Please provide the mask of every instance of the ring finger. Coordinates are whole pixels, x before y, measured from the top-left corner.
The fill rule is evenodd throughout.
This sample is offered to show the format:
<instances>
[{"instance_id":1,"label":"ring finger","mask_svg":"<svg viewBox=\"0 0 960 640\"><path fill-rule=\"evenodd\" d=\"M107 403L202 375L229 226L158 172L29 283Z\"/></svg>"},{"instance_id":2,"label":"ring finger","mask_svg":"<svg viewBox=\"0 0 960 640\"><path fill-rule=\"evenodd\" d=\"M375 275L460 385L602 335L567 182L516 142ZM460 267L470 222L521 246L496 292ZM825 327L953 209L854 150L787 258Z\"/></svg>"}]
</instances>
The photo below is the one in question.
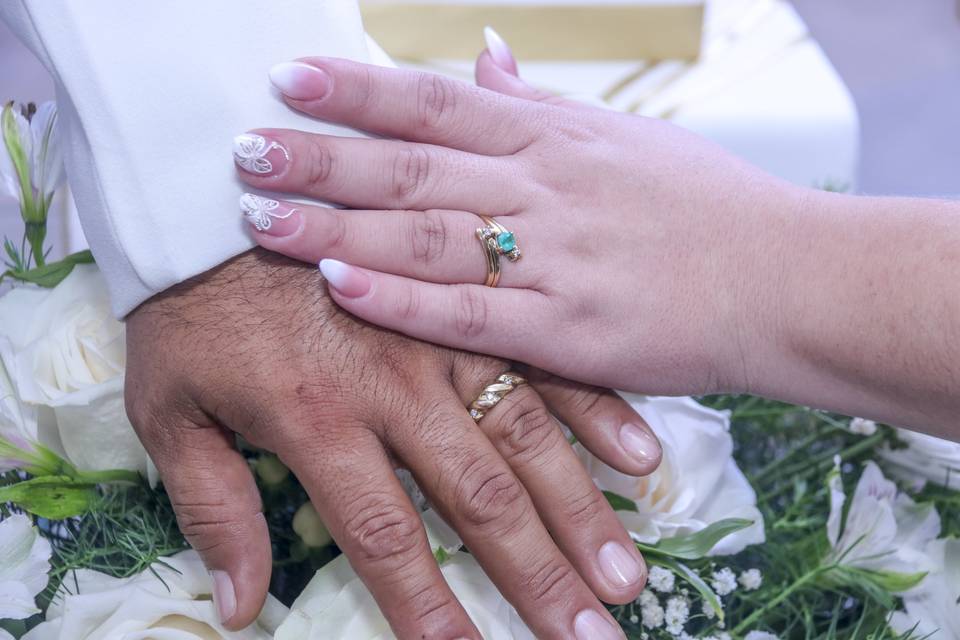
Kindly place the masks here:
<instances>
[{"instance_id":1,"label":"ring finger","mask_svg":"<svg viewBox=\"0 0 960 640\"><path fill-rule=\"evenodd\" d=\"M388 140L339 137L307 133L293 130L265 129L236 136L234 143L234 158L241 178L255 188L301 195L354 208L397 209L423 209L441 208L469 210L484 214L499 215L515 212L526 202L525 192L532 181L517 179L521 161L510 157L492 157L431 145Z\"/></svg>"},{"instance_id":2,"label":"ring finger","mask_svg":"<svg viewBox=\"0 0 960 640\"><path fill-rule=\"evenodd\" d=\"M477 229L486 226L477 215L461 211L432 210L426 211L377 211L341 210L276 200L246 193L241 199L241 211L256 231L255 240L263 247L302 261L314 263L330 258L377 271L443 284L467 283L482 284L486 280L488 266L483 245L477 236ZM500 287L535 287L538 275L526 267L536 262L537 244L526 241L528 225L521 216L499 218L499 222L513 232L525 255L533 253L534 259L510 264L506 257L500 257Z\"/></svg>"}]
</instances>

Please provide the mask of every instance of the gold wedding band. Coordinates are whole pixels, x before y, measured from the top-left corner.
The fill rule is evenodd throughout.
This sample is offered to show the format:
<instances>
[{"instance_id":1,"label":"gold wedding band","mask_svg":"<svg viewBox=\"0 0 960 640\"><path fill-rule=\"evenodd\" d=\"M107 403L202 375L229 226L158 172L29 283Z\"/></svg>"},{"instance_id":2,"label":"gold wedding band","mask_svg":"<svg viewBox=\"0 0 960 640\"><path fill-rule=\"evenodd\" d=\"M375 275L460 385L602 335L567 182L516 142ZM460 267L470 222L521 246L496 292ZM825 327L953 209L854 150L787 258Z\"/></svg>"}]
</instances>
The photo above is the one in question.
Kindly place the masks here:
<instances>
[{"instance_id":1,"label":"gold wedding band","mask_svg":"<svg viewBox=\"0 0 960 640\"><path fill-rule=\"evenodd\" d=\"M476 423L481 420L488 411L498 404L501 400L518 387L527 383L526 379L516 373L508 372L498 377L495 382L487 386L475 401L469 405L469 411L470 415Z\"/></svg>"},{"instance_id":2,"label":"gold wedding band","mask_svg":"<svg viewBox=\"0 0 960 640\"><path fill-rule=\"evenodd\" d=\"M479 216L486 226L477 229L476 234L483 247L487 261L487 275L484 286L494 287L498 285L501 273L500 256L506 256L510 261L514 262L520 259L521 253L517 245L515 235L489 216L481 215Z\"/></svg>"}]
</instances>

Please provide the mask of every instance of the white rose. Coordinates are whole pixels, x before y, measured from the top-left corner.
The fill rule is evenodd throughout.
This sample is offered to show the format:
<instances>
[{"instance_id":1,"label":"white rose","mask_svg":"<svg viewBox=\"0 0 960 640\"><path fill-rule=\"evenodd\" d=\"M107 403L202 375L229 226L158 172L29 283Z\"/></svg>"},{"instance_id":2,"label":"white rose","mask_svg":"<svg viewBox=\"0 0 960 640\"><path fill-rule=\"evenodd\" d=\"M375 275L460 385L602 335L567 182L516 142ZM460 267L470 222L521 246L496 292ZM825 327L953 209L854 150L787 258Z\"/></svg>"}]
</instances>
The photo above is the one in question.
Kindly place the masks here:
<instances>
[{"instance_id":1,"label":"white rose","mask_svg":"<svg viewBox=\"0 0 960 640\"><path fill-rule=\"evenodd\" d=\"M960 490L960 443L950 441L903 429L898 429L897 437L906 444L906 448L896 449L885 447L880 450L878 455L892 475L911 484L919 491L928 481L955 490Z\"/></svg>"},{"instance_id":2,"label":"white rose","mask_svg":"<svg viewBox=\"0 0 960 640\"><path fill-rule=\"evenodd\" d=\"M626 475L608 466L578 445L578 450L585 465L599 487L634 501L638 511L618 511L617 515L634 538L643 543L655 543L661 539L694 533L720 520L731 518L749 519L755 524L721 539L708 555L727 555L737 553L749 545L763 543L765 539L763 516L757 508L755 492L732 458L733 440L729 433L729 415L703 406L689 398L645 397L632 394L623 394L656 433L663 447L662 464L652 475L641 478Z\"/></svg>"},{"instance_id":3,"label":"white rose","mask_svg":"<svg viewBox=\"0 0 960 640\"><path fill-rule=\"evenodd\" d=\"M832 549L827 559L828 563L838 561L843 565L870 570L914 574L933 569L935 565L924 550L927 544L938 536L940 531L940 516L932 505L917 504L907 495L899 492L895 484L885 478L877 465L872 461L867 463L859 480L849 507L841 534L841 525L846 498L840 478L839 471L835 470L830 482L831 501L826 533Z\"/></svg>"},{"instance_id":4,"label":"white rose","mask_svg":"<svg viewBox=\"0 0 960 640\"><path fill-rule=\"evenodd\" d=\"M12 290L0 299L0 334L9 344L8 352L0 354L22 404L37 409L26 428L29 436L63 455L81 470L125 469L148 473L148 458L126 416L123 395L125 360L125 326L111 316L106 285L95 265L78 265L66 279L53 289L23 287Z\"/></svg>"},{"instance_id":5,"label":"white rose","mask_svg":"<svg viewBox=\"0 0 960 640\"><path fill-rule=\"evenodd\" d=\"M352 640L387 640L395 637L372 596L350 565L346 557L342 555L319 570L292 606L289 616L276 632L275 640L329 640L345 638ZM498 640L535 640L533 636L512 606L503 597L471 555L457 551L461 545L459 538L432 510L422 514L431 549L441 548L450 556L440 567L446 581L484 638L494 638Z\"/></svg>"},{"instance_id":6,"label":"white rose","mask_svg":"<svg viewBox=\"0 0 960 640\"><path fill-rule=\"evenodd\" d=\"M244 630L233 632L222 627L212 596L212 580L195 551L186 551L169 558L165 558L137 576L125 579L114 578L92 570L80 570L66 577L47 613L47 619L24 636L24 640L219 640L272 640L273 631L289 610L270 595L258 620Z\"/></svg>"},{"instance_id":7,"label":"white rose","mask_svg":"<svg viewBox=\"0 0 960 640\"><path fill-rule=\"evenodd\" d=\"M895 612L889 624L898 634L907 634L910 630L914 631L913 637L934 640L952 640L960 637L960 539L941 539L930 542L925 549L927 553L938 568L924 579L919 588L903 596L904 610Z\"/></svg>"},{"instance_id":8,"label":"white rose","mask_svg":"<svg viewBox=\"0 0 960 640\"><path fill-rule=\"evenodd\" d=\"M25 619L40 611L36 606L35 598L47 585L50 566L51 547L48 541L41 536L28 517L20 514L16 514L0 521L0 619Z\"/></svg>"}]
</instances>

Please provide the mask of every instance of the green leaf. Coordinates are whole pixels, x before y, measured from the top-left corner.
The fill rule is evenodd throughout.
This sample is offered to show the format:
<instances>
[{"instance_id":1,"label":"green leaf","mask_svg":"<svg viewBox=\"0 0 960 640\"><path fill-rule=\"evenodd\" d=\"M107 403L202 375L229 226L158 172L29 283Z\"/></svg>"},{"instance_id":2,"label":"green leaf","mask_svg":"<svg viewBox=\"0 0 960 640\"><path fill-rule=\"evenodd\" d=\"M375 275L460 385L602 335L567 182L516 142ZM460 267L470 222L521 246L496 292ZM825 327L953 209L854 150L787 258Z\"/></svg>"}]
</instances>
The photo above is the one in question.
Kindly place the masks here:
<instances>
[{"instance_id":1,"label":"green leaf","mask_svg":"<svg viewBox=\"0 0 960 640\"><path fill-rule=\"evenodd\" d=\"M645 554L652 554L689 560L702 558L721 540L731 534L753 525L753 520L731 518L718 521L698 532L688 535L664 539L654 545L648 545L638 542L637 547Z\"/></svg>"},{"instance_id":2,"label":"green leaf","mask_svg":"<svg viewBox=\"0 0 960 640\"><path fill-rule=\"evenodd\" d=\"M604 490L602 493L614 511L628 511L637 512L636 502L613 492Z\"/></svg>"},{"instance_id":3,"label":"green leaf","mask_svg":"<svg viewBox=\"0 0 960 640\"><path fill-rule=\"evenodd\" d=\"M644 556L648 565L659 566L668 569L690 584L712 608L720 622L724 622L724 611L718 596L702 578L690 568L674 559L665 557Z\"/></svg>"},{"instance_id":4,"label":"green leaf","mask_svg":"<svg viewBox=\"0 0 960 640\"><path fill-rule=\"evenodd\" d=\"M437 548L434 552L434 556L438 564L439 565L443 565L451 556L442 546Z\"/></svg>"},{"instance_id":5,"label":"green leaf","mask_svg":"<svg viewBox=\"0 0 960 640\"><path fill-rule=\"evenodd\" d=\"M11 502L37 516L54 520L60 520L83 514L89 511L97 497L95 485L77 481L65 476L43 476L0 488L0 502Z\"/></svg>"},{"instance_id":6,"label":"green leaf","mask_svg":"<svg viewBox=\"0 0 960 640\"><path fill-rule=\"evenodd\" d=\"M7 271L4 275L18 280L35 284L47 288L52 288L56 286L70 274L76 265L94 263L93 255L88 249L67 256L62 260L24 272Z\"/></svg>"},{"instance_id":7,"label":"green leaf","mask_svg":"<svg viewBox=\"0 0 960 640\"><path fill-rule=\"evenodd\" d=\"M842 566L837 573L840 578L848 583L859 587L871 593L875 593L874 587L890 594L898 594L909 590L918 585L927 576L929 572L905 573L881 570L873 570Z\"/></svg>"}]
</instances>

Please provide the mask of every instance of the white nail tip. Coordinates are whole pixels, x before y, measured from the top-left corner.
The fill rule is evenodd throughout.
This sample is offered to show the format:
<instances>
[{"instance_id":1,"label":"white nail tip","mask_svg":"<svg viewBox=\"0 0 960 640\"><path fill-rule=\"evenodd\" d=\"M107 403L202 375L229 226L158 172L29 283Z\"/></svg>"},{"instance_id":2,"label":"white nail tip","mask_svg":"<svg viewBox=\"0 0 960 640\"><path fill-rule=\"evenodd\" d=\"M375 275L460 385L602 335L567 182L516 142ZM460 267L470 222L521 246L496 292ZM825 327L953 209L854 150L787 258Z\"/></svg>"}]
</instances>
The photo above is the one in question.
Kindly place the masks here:
<instances>
[{"instance_id":1,"label":"white nail tip","mask_svg":"<svg viewBox=\"0 0 960 640\"><path fill-rule=\"evenodd\" d=\"M285 214L281 215L274 212L281 205L278 201L271 199L262 197L251 193L244 193L240 199L240 207L245 218L259 231L265 231L272 227L272 219L285 219L292 215L296 209L292 209Z\"/></svg>"},{"instance_id":2,"label":"white nail tip","mask_svg":"<svg viewBox=\"0 0 960 640\"><path fill-rule=\"evenodd\" d=\"M233 153L236 163L241 167L249 172L259 174L270 174L273 170L273 166L270 160L266 157L269 152L274 149L280 150L288 161L289 156L284 148L274 141L268 142L264 137L257 134L244 133L234 137Z\"/></svg>"}]
</instances>

